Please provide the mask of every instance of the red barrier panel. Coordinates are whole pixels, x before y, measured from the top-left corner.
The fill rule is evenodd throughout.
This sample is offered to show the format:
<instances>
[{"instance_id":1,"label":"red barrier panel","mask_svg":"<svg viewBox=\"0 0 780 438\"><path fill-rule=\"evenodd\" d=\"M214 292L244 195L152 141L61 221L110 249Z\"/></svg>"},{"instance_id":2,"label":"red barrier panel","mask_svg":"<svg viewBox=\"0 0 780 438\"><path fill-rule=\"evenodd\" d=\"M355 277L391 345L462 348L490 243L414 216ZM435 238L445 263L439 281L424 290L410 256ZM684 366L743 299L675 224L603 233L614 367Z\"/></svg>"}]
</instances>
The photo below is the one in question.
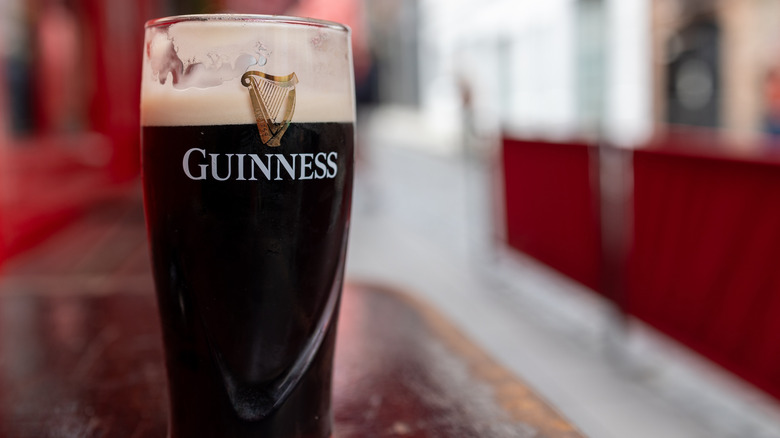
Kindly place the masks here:
<instances>
[{"instance_id":1,"label":"red barrier panel","mask_svg":"<svg viewBox=\"0 0 780 438\"><path fill-rule=\"evenodd\" d=\"M503 144L503 165L507 240L509 245L549 265L562 273L595 290L600 290L600 261L601 246L597 190L591 186L599 181L592 174L591 160L596 157L595 148L583 143L562 144L512 139L504 139Z\"/></svg>"},{"instance_id":2,"label":"red barrier panel","mask_svg":"<svg viewBox=\"0 0 780 438\"><path fill-rule=\"evenodd\" d=\"M634 156L634 242L629 260L628 311L775 396L780 398L780 337L780 272L776 267L780 257L780 164L656 151L637 151Z\"/></svg>"},{"instance_id":3,"label":"red barrier panel","mask_svg":"<svg viewBox=\"0 0 780 438\"><path fill-rule=\"evenodd\" d=\"M618 201L626 205L604 207L615 200L602 195L593 174L598 171L595 148L579 143L549 143L505 138L503 146L507 243L613 300L621 310L644 321L780 400L780 337L780 270L776 266L780 258L780 157L767 153L733 153L714 134L676 133L654 143L652 149L638 149L624 165L633 169L632 196ZM622 238L618 229L617 250L607 255L605 239L614 227L631 231ZM629 215L599 216L599 212L620 213L624 207ZM620 248L630 240L627 260Z\"/></svg>"}]
</instances>

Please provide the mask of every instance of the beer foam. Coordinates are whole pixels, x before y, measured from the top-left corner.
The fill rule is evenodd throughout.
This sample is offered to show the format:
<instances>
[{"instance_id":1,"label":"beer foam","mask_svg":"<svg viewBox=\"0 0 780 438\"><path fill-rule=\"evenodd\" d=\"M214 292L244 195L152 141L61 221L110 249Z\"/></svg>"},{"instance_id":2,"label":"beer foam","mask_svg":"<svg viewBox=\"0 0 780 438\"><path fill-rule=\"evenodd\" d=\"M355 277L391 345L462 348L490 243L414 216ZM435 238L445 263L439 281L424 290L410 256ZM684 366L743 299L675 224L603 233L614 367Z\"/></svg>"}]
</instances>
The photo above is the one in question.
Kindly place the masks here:
<instances>
[{"instance_id":1,"label":"beer foam","mask_svg":"<svg viewBox=\"0 0 780 438\"><path fill-rule=\"evenodd\" d=\"M354 85L348 29L337 24L284 17L218 15L214 16L188 16L147 23L141 99L141 119L144 126L160 126L242 124L256 123L248 88L241 84L241 77L247 71L257 71L268 75L285 76L295 73L298 80L295 86L295 106L291 122L349 122L355 119Z\"/></svg>"}]
</instances>

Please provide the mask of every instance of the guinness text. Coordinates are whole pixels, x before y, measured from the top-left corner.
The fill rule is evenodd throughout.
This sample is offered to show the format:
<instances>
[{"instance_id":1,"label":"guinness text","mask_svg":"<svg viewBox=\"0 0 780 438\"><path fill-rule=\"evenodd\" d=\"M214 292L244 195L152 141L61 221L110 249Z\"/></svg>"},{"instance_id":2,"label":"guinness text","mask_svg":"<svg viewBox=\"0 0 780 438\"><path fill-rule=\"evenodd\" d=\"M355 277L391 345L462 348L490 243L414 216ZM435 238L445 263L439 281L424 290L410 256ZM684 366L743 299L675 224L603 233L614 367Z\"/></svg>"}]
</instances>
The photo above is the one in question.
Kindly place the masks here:
<instances>
[{"instance_id":1,"label":"guinness text","mask_svg":"<svg viewBox=\"0 0 780 438\"><path fill-rule=\"evenodd\" d=\"M271 180L299 180L330 179L335 178L338 172L338 152L303 153L286 155L282 154L221 154L211 153L207 154L205 149L191 148L183 156L182 164L185 175L192 180L204 180L211 179L219 181L235 180L240 181L252 181L260 179Z\"/></svg>"}]
</instances>

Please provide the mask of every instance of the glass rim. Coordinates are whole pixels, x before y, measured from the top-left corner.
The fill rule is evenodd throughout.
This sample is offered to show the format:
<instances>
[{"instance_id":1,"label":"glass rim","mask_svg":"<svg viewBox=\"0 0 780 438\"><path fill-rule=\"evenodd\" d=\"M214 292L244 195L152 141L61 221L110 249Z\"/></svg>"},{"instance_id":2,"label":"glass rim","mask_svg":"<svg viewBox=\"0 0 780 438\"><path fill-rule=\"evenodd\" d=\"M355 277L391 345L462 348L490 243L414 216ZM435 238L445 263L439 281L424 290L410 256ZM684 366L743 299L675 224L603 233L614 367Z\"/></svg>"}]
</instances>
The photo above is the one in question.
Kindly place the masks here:
<instances>
[{"instance_id":1,"label":"glass rim","mask_svg":"<svg viewBox=\"0 0 780 438\"><path fill-rule=\"evenodd\" d=\"M278 15L246 14L217 13L215 14L195 14L177 15L158 18L150 20L145 23L146 28L162 27L182 22L204 22L211 21L218 22L283 24L324 28L340 31L349 32L350 28L346 25L337 22L318 19L292 16Z\"/></svg>"}]
</instances>

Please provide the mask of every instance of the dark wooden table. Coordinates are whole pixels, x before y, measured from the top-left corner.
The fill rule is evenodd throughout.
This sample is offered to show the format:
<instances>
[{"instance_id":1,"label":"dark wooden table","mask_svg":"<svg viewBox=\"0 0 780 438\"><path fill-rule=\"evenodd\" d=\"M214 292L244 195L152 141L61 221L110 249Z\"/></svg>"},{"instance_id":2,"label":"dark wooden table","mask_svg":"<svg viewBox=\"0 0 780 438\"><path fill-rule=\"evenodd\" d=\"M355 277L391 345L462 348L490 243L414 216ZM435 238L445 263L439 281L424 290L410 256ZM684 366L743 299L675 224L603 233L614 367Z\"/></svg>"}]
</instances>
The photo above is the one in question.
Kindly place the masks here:
<instances>
[{"instance_id":1,"label":"dark wooden table","mask_svg":"<svg viewBox=\"0 0 780 438\"><path fill-rule=\"evenodd\" d=\"M97 437L165 437L167 401L159 328L148 261L141 201L134 190L127 194L106 200L43 245L7 264L0 285L0 438ZM459 438L464 437L581 437L577 431L525 385L484 354L430 307L388 287L350 283L344 292L336 357L334 402L336 438L411 437Z\"/></svg>"}]
</instances>

